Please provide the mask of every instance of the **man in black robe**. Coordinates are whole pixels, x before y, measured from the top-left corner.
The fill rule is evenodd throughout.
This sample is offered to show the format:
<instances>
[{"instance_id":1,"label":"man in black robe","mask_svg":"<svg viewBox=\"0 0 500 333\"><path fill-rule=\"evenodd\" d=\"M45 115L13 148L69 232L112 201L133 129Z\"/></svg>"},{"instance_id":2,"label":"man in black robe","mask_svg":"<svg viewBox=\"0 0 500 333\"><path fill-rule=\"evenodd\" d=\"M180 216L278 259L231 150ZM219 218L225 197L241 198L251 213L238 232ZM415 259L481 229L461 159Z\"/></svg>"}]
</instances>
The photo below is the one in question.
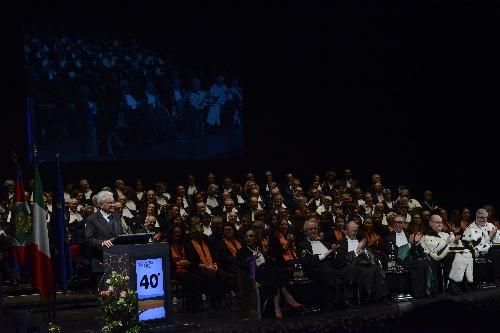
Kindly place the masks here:
<instances>
[{"instance_id":1,"label":"man in black robe","mask_svg":"<svg viewBox=\"0 0 500 333\"><path fill-rule=\"evenodd\" d=\"M313 218L305 222L303 228L306 238L297 244L297 253L308 275L319 282L324 292L322 302L324 306L329 307L333 306L338 307L343 307L351 305L344 299L352 297L352 283L354 276L354 266L347 264L346 253L338 244L330 244L319 240L318 235L319 228L316 220Z\"/></svg>"}]
</instances>

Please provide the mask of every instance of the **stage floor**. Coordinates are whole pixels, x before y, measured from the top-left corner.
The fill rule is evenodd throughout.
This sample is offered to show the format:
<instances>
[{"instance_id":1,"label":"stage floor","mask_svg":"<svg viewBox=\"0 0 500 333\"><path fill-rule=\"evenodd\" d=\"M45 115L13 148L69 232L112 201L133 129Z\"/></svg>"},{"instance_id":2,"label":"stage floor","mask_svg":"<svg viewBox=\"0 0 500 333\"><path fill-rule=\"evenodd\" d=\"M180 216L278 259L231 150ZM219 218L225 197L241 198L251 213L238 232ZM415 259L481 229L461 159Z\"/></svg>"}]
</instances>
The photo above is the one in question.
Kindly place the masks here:
<instances>
[{"instance_id":1,"label":"stage floor","mask_svg":"<svg viewBox=\"0 0 500 333\"><path fill-rule=\"evenodd\" d=\"M495 289L483 290L457 296L445 295L387 305L378 305L364 306L338 311L323 311L299 313L285 313L284 321L277 321L272 318L264 318L260 320L245 320L237 309L240 301L237 297L232 306L224 309L209 309L196 313L174 313L174 325L159 324L145 329L146 332L331 332L386 332L394 330L408 332L438 332L443 330L457 332L462 332L486 328L498 320L500 309L500 286ZM61 325L63 332L99 332L100 327L97 317L97 304L93 295L84 292L78 294L58 295L57 323ZM37 295L4 297L0 330L2 333L19 332L44 332L42 325L43 319Z\"/></svg>"}]
</instances>

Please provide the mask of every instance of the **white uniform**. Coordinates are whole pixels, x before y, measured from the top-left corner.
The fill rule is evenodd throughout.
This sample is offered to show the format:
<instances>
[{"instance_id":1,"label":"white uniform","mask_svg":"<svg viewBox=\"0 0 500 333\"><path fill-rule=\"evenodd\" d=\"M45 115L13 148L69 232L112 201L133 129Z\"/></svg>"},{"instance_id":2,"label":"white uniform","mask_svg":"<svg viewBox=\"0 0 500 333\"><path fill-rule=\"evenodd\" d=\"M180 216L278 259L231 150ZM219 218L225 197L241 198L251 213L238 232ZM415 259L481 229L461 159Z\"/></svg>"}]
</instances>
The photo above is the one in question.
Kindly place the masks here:
<instances>
[{"instance_id":1,"label":"white uniform","mask_svg":"<svg viewBox=\"0 0 500 333\"><path fill-rule=\"evenodd\" d=\"M455 236L452 236L452 241L449 245L447 241L449 234L440 231L439 233L435 234L424 235L419 243L422 247L425 253L431 257L434 261L440 261L446 257L450 253L455 253L451 269L448 278L458 283L462 282L464 275L468 282L473 282L473 260L472 255L468 249L464 249L460 240L457 245L453 241Z\"/></svg>"},{"instance_id":2,"label":"white uniform","mask_svg":"<svg viewBox=\"0 0 500 333\"><path fill-rule=\"evenodd\" d=\"M491 247L493 242L500 243L500 236L498 230L494 237L490 238L489 234L494 227L493 223L486 222L484 227L479 226L475 220L474 222L469 225L464 232L462 239L468 242L472 242L476 258L481 254L486 254Z\"/></svg>"}]
</instances>

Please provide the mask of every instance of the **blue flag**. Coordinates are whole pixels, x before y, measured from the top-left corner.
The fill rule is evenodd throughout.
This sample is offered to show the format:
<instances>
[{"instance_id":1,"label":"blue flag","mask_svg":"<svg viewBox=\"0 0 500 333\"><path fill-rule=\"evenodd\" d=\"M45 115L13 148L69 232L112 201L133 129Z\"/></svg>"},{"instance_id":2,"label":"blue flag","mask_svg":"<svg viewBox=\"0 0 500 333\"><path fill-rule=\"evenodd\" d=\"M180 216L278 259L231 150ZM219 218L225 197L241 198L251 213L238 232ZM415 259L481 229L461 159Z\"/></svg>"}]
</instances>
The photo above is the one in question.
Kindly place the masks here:
<instances>
[{"instance_id":1,"label":"blue flag","mask_svg":"<svg viewBox=\"0 0 500 333\"><path fill-rule=\"evenodd\" d=\"M52 259L56 281L60 288L66 293L68 285L68 280L72 275L72 270L71 257L68 233L64 218L65 208L64 193L63 189L62 176L59 164L57 162L56 189L54 195L54 211L52 223L52 237L54 244Z\"/></svg>"}]
</instances>

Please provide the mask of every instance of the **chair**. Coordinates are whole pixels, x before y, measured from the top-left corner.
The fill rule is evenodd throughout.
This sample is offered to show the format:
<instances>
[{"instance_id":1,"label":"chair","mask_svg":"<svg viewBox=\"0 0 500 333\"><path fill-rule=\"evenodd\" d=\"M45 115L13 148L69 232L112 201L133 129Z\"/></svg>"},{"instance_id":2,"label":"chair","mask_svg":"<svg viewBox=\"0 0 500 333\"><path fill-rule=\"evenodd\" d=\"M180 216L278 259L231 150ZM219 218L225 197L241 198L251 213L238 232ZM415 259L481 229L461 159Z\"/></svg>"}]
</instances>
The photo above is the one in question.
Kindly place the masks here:
<instances>
[{"instance_id":1,"label":"chair","mask_svg":"<svg viewBox=\"0 0 500 333\"><path fill-rule=\"evenodd\" d=\"M177 299L181 301L182 307L181 311L185 313L186 305L186 301L184 293L182 288L182 284L179 281L171 279L170 281L172 297L176 297Z\"/></svg>"},{"instance_id":2,"label":"chair","mask_svg":"<svg viewBox=\"0 0 500 333\"><path fill-rule=\"evenodd\" d=\"M397 263L394 263L394 266L390 266L387 270L384 271L385 275L385 281L387 288L393 299L397 302L413 299L410 292L411 288L410 274L403 266Z\"/></svg>"},{"instance_id":3,"label":"chair","mask_svg":"<svg viewBox=\"0 0 500 333\"><path fill-rule=\"evenodd\" d=\"M493 272L492 263L490 259L483 255L479 255L473 259L474 263L473 272L474 270L474 280L478 289L480 290L494 288L497 286L493 283L494 279Z\"/></svg>"}]
</instances>

